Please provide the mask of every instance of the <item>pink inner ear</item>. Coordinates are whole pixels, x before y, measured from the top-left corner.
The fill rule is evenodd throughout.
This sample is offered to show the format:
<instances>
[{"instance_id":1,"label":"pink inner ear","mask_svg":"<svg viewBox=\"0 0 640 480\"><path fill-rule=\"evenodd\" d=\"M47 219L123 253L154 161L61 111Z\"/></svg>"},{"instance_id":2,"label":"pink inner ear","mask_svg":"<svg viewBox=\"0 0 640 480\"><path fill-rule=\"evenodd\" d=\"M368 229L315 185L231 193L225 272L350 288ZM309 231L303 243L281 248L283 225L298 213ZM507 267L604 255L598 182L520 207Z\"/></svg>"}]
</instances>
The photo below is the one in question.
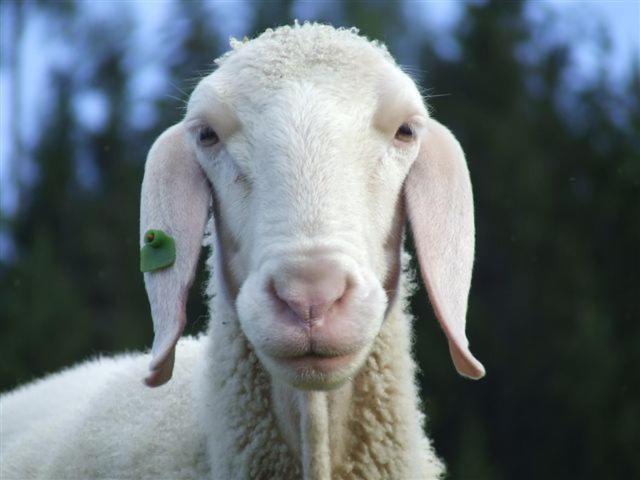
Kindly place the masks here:
<instances>
[{"instance_id":1,"label":"pink inner ear","mask_svg":"<svg viewBox=\"0 0 640 480\"><path fill-rule=\"evenodd\" d=\"M420 152L410 171L405 184L405 200L413 234L422 277L437 318L448 339L451 356L457 371L464 376L476 379L485 375L484 367L470 352L465 332L466 314L474 254L474 224L472 191L468 172L463 152L454 136L444 127L430 118L427 131L421 140Z\"/></svg>"},{"instance_id":2,"label":"pink inner ear","mask_svg":"<svg viewBox=\"0 0 640 480\"><path fill-rule=\"evenodd\" d=\"M161 229L174 238L176 247L176 260L172 266L144 274L145 282L153 319L155 336L152 349L153 359L150 365L150 373L144 382L149 386L158 386L167 382L172 376L176 345L186 323L186 303L189 289L194 278L205 227L211 195L207 180L198 163L181 124L177 124L166 131L158 138L150 150L146 164L141 197L141 213L140 228L142 245L144 232L150 229Z\"/></svg>"}]
</instances>

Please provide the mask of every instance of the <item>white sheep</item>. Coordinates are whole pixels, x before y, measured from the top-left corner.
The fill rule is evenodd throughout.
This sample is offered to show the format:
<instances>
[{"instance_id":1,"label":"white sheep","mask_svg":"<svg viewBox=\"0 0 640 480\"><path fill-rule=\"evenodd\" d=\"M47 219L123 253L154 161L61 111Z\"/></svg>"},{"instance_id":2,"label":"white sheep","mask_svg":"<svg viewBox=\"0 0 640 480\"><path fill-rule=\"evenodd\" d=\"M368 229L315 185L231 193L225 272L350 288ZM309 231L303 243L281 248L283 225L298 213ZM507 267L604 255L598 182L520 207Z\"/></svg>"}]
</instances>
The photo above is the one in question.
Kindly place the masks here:
<instances>
[{"instance_id":1,"label":"white sheep","mask_svg":"<svg viewBox=\"0 0 640 480\"><path fill-rule=\"evenodd\" d=\"M464 329L474 250L473 202L464 154L452 134L429 116L414 82L402 72L384 47L351 31L313 23L269 30L249 42L232 42L233 49L217 61L218 69L203 79L192 93L184 119L161 135L149 152L142 189L141 232L158 228L174 238L177 256L174 265L144 274L154 325L153 358L145 382L154 389L142 385L149 356L140 354L91 361L2 396L2 478L261 479L438 479L444 470L424 433L411 350L411 316L405 312L411 287L401 259L405 217L409 216L423 278L458 372L473 379L484 376L484 368L470 353ZM211 315L208 335L178 341L185 323L185 304L203 238L213 248L207 264L214 274L208 286Z\"/></svg>"}]
</instances>

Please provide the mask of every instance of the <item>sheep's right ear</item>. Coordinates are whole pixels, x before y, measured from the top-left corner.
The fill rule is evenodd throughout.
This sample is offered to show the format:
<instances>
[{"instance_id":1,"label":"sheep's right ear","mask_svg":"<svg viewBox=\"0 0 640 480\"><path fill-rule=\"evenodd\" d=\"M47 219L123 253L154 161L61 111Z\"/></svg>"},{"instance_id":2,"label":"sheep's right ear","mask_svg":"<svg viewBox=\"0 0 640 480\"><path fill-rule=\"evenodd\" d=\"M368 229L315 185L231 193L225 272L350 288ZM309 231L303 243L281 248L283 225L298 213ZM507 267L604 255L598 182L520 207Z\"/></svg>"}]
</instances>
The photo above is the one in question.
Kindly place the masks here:
<instances>
[{"instance_id":1,"label":"sheep's right ear","mask_svg":"<svg viewBox=\"0 0 640 480\"><path fill-rule=\"evenodd\" d=\"M175 242L175 262L170 266L143 274L152 314L155 335L152 350L153 357L150 367L150 373L145 380L146 385L153 387L166 383L172 376L176 344L186 323L186 305L189 289L194 277L207 219L211 195L207 179L197 161L193 146L188 139L184 126L180 123L169 128L155 141L147 157L141 195L140 230L140 245L145 245L144 234L149 229L161 230L173 238Z\"/></svg>"},{"instance_id":2,"label":"sheep's right ear","mask_svg":"<svg viewBox=\"0 0 640 480\"><path fill-rule=\"evenodd\" d=\"M451 357L457 370L461 375L474 379L481 378L485 373L484 367L470 352L465 330L468 293L470 286L474 254L474 243L475 235L472 190L464 154L457 140L449 130L433 119L428 119L426 132L422 137L420 151L405 181L405 200L412 229L421 272L435 314L448 340Z\"/></svg>"}]
</instances>

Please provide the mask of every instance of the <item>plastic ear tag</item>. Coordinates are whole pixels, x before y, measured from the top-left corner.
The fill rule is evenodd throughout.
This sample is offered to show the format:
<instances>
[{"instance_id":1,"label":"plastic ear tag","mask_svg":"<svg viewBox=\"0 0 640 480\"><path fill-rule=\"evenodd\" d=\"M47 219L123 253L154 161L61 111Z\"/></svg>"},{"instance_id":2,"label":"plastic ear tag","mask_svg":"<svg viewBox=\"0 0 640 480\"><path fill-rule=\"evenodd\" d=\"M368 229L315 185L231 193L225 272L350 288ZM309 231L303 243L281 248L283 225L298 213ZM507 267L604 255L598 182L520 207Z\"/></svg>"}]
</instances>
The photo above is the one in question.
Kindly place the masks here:
<instances>
[{"instance_id":1,"label":"plastic ear tag","mask_svg":"<svg viewBox=\"0 0 640 480\"><path fill-rule=\"evenodd\" d=\"M140 254L140 268L141 272L150 272L171 266L175 261L176 256L175 249L175 242L173 238L161 230L148 230L144 235L144 240L145 244L142 248Z\"/></svg>"}]
</instances>

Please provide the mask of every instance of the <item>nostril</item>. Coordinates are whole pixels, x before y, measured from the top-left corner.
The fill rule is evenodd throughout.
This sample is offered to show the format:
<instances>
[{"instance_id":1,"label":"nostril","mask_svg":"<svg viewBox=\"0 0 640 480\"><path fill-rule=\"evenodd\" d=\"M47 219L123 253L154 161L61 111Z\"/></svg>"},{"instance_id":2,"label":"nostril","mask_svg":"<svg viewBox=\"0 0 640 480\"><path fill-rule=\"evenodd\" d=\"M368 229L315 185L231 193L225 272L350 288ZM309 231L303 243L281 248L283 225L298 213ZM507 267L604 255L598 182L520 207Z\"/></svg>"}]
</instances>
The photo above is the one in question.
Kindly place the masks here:
<instances>
[{"instance_id":1,"label":"nostril","mask_svg":"<svg viewBox=\"0 0 640 480\"><path fill-rule=\"evenodd\" d=\"M267 289L270 295L274 301L280 308L285 310L290 309L295 312L290 303L284 298L280 294L277 289L273 280L269 282Z\"/></svg>"}]
</instances>

